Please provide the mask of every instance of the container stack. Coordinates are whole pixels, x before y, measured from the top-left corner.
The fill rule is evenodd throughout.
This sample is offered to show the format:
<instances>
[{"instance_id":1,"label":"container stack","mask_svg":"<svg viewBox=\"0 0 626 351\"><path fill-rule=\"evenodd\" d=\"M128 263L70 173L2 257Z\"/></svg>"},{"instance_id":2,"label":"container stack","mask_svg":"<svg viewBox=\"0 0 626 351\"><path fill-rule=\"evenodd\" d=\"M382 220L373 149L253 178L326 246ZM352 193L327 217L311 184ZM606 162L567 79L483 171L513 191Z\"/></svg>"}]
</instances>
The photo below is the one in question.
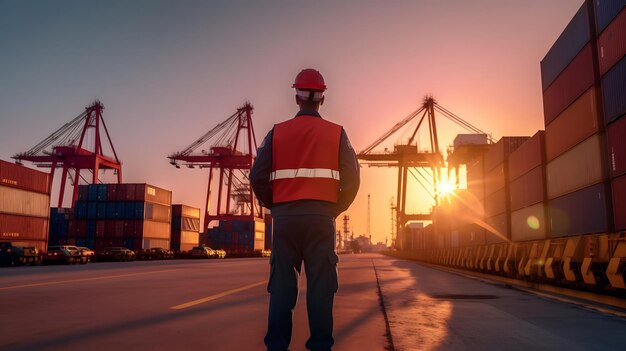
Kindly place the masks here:
<instances>
[{"instance_id":1,"label":"container stack","mask_svg":"<svg viewBox=\"0 0 626 351\"><path fill-rule=\"evenodd\" d=\"M50 196L49 175L23 166L0 160L0 240L12 242L16 246L33 246L40 250L45 251L47 247L49 220Z\"/></svg>"},{"instance_id":2,"label":"container stack","mask_svg":"<svg viewBox=\"0 0 626 351\"><path fill-rule=\"evenodd\" d=\"M518 148L530 138L528 137L502 137L484 156L485 192L484 203L485 222L490 229L485 238L486 243L496 243L505 242L511 239L511 232L510 215L511 211L510 202L510 189L508 160L510 154Z\"/></svg>"},{"instance_id":3,"label":"container stack","mask_svg":"<svg viewBox=\"0 0 626 351\"><path fill-rule=\"evenodd\" d=\"M63 245L76 245L75 230L75 222L73 218L73 208L50 208L50 216L49 237L48 246ZM72 223L72 232L75 233L71 236L69 235L70 223Z\"/></svg>"},{"instance_id":4,"label":"container stack","mask_svg":"<svg viewBox=\"0 0 626 351\"><path fill-rule=\"evenodd\" d=\"M230 256L235 255L250 255L265 248L265 224L263 220L246 221L240 220L220 220L218 226L210 229L207 234L208 239L210 246L214 249L221 249L226 251Z\"/></svg>"},{"instance_id":5,"label":"container stack","mask_svg":"<svg viewBox=\"0 0 626 351\"><path fill-rule=\"evenodd\" d=\"M623 10L626 1L587 1L579 10L542 61L541 66L544 105L546 156L546 175L548 206L548 220L551 237L558 237L612 231L613 225L609 219L615 217L615 222L624 215L614 215L614 207L619 208L619 196L614 200L615 206L611 206L611 184L619 191L619 181L610 181L610 176L617 177L622 173L609 171L617 155L613 152L616 136L622 141L624 134L617 122L626 109L626 62L623 58L626 51L626 14Z\"/></svg>"},{"instance_id":6,"label":"container stack","mask_svg":"<svg viewBox=\"0 0 626 351\"><path fill-rule=\"evenodd\" d=\"M79 197L74 210L74 223L70 222L69 236L75 236L76 245L89 247L97 250L107 247L123 246L132 250L146 249L157 247L170 249L171 192L148 184L92 184L79 187Z\"/></svg>"},{"instance_id":7,"label":"container stack","mask_svg":"<svg viewBox=\"0 0 626 351\"><path fill-rule=\"evenodd\" d=\"M544 131L539 131L510 155L508 162L510 190L509 196L511 212L511 240L516 241L522 241L546 239L547 234L546 227L546 185L544 181L545 177L545 135Z\"/></svg>"},{"instance_id":8,"label":"container stack","mask_svg":"<svg viewBox=\"0 0 626 351\"><path fill-rule=\"evenodd\" d=\"M171 234L171 251L190 251L194 247L199 245L200 212L200 209L180 204L174 204L172 207Z\"/></svg>"}]
</instances>

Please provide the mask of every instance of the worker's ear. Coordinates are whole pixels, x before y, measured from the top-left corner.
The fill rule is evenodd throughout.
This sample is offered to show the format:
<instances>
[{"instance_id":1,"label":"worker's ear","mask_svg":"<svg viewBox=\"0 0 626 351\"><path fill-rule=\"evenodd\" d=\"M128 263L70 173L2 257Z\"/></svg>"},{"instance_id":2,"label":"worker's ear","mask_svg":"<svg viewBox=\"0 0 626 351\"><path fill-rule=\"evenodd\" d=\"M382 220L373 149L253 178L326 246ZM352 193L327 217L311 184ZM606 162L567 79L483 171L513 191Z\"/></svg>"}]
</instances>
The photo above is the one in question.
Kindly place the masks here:
<instances>
[{"instance_id":1,"label":"worker's ear","mask_svg":"<svg viewBox=\"0 0 626 351\"><path fill-rule=\"evenodd\" d=\"M321 100L320 101L320 106L323 105L325 97L326 96L322 96Z\"/></svg>"},{"instance_id":2,"label":"worker's ear","mask_svg":"<svg viewBox=\"0 0 626 351\"><path fill-rule=\"evenodd\" d=\"M300 100L298 95L295 95L295 100L297 105L300 105Z\"/></svg>"}]
</instances>

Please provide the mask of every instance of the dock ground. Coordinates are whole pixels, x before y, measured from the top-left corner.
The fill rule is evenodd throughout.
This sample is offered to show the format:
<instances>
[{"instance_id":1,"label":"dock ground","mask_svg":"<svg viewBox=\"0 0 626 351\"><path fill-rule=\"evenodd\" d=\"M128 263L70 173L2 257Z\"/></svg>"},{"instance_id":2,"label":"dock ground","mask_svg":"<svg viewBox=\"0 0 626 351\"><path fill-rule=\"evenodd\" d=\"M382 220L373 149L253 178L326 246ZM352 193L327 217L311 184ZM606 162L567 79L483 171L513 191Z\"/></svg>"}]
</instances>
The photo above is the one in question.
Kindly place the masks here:
<instances>
[{"instance_id":1,"label":"dock ground","mask_svg":"<svg viewBox=\"0 0 626 351\"><path fill-rule=\"evenodd\" d=\"M193 260L111 263L97 263L85 265L6 268L0 271L1 350L264 350L263 339L265 331L268 297L265 286L269 270L268 258L253 259ZM626 319L565 302L510 288L501 283L490 283L439 270L414 262L374 254L340 255L340 288L335 300L335 350L470 350L623 350L626 343ZM294 332L291 351L301 351L308 336L306 316L305 279L303 275L298 303L294 316ZM379 285L385 306L384 313L380 304ZM388 324L392 338L387 336Z\"/></svg>"}]
</instances>

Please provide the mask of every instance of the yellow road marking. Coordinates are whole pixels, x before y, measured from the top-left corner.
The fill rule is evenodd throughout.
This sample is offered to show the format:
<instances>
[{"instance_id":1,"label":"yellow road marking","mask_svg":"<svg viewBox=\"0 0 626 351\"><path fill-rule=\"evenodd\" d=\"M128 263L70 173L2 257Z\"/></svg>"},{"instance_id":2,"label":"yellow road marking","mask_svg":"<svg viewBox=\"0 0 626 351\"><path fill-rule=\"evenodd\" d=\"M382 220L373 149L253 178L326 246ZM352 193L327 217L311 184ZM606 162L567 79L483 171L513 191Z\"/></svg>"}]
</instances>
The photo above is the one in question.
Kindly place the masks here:
<instances>
[{"instance_id":1,"label":"yellow road marking","mask_svg":"<svg viewBox=\"0 0 626 351\"><path fill-rule=\"evenodd\" d=\"M164 270L161 270L146 272L131 273L129 274L116 275L97 277L76 279L56 281L19 285L3 287L0 287L0 291L4 290L8 290L22 288L34 287L52 285L56 285L60 284L69 283L89 281L102 280L123 277L142 275L173 271L179 270L177 269L168 269Z\"/></svg>"},{"instance_id":2,"label":"yellow road marking","mask_svg":"<svg viewBox=\"0 0 626 351\"><path fill-rule=\"evenodd\" d=\"M238 288L226 291L210 296L178 305L170 307L170 309L178 310L190 307L207 302L215 300L220 298L253 288L267 283L267 279L253 284L248 285Z\"/></svg>"}]
</instances>

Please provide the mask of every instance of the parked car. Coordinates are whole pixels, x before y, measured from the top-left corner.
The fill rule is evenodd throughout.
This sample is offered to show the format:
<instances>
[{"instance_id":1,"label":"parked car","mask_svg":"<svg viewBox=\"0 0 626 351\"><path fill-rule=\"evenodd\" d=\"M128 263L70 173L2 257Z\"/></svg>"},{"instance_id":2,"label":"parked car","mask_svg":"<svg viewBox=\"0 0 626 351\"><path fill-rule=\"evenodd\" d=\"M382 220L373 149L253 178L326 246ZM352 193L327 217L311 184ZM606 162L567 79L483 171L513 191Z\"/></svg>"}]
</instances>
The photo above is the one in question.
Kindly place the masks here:
<instances>
[{"instance_id":1,"label":"parked car","mask_svg":"<svg viewBox=\"0 0 626 351\"><path fill-rule=\"evenodd\" d=\"M96 256L99 261L135 261L135 253L127 248L123 247L109 247L102 250L98 251Z\"/></svg>"},{"instance_id":2,"label":"parked car","mask_svg":"<svg viewBox=\"0 0 626 351\"><path fill-rule=\"evenodd\" d=\"M192 249L190 257L193 258L207 258L207 259L212 257L215 255L213 250L211 248L203 246L198 246L200 247L195 247Z\"/></svg>"},{"instance_id":3,"label":"parked car","mask_svg":"<svg viewBox=\"0 0 626 351\"><path fill-rule=\"evenodd\" d=\"M226 256L226 251L221 249L217 250L214 250L215 258L225 258Z\"/></svg>"},{"instance_id":4,"label":"parked car","mask_svg":"<svg viewBox=\"0 0 626 351\"><path fill-rule=\"evenodd\" d=\"M88 262L93 262L95 258L95 252L89 248L85 247L78 247L79 250L82 256L86 257Z\"/></svg>"},{"instance_id":5,"label":"parked car","mask_svg":"<svg viewBox=\"0 0 626 351\"><path fill-rule=\"evenodd\" d=\"M0 265L14 266L24 264L38 264L42 261L38 251L35 247L29 247L15 246L10 242L0 242Z\"/></svg>"},{"instance_id":6,"label":"parked car","mask_svg":"<svg viewBox=\"0 0 626 351\"><path fill-rule=\"evenodd\" d=\"M169 250L162 248L156 247L158 248L151 248L150 250L152 254L153 259L172 259L174 256L173 252Z\"/></svg>"},{"instance_id":7,"label":"parked car","mask_svg":"<svg viewBox=\"0 0 626 351\"><path fill-rule=\"evenodd\" d=\"M58 246L50 246L47 251L43 258L43 263L56 264L70 264L77 263L86 264L88 261L87 257L83 256L78 248L79 247L68 245L60 245Z\"/></svg>"}]
</instances>

